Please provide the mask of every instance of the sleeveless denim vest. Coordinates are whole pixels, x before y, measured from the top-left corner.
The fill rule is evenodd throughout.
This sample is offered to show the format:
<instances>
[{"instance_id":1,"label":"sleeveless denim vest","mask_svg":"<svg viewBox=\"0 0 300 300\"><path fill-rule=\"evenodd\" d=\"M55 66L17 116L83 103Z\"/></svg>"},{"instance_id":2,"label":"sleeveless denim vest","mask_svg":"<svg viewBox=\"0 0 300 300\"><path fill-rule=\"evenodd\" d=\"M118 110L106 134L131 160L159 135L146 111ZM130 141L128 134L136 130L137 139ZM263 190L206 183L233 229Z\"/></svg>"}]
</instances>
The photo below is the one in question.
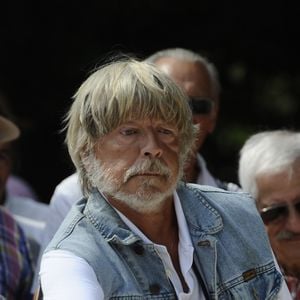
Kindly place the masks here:
<instances>
[{"instance_id":1,"label":"sleeveless denim vest","mask_svg":"<svg viewBox=\"0 0 300 300\"><path fill-rule=\"evenodd\" d=\"M254 201L245 193L234 193L211 187L191 184L181 184L177 190L187 222L194 248L194 265L197 269L195 273L200 274L210 299L239 299L243 300L268 299L276 299L282 283L282 276L276 269L264 227L256 209ZM89 198L80 200L71 210L46 250L62 249L67 250L86 260L93 269L102 288L106 299L177 299L174 289L167 276L161 260L155 251L153 245L143 243L140 238L130 231L115 211L98 192L94 191Z\"/></svg>"}]
</instances>

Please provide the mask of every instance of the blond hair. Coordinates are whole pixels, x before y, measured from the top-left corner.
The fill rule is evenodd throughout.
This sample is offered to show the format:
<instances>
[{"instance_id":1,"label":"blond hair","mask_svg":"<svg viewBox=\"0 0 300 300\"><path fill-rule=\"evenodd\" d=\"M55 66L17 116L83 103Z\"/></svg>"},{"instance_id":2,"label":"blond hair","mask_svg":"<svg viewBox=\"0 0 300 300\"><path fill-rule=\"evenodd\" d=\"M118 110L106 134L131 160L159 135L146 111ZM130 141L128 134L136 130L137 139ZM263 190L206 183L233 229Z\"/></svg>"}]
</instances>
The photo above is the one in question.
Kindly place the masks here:
<instances>
[{"instance_id":1,"label":"blond hair","mask_svg":"<svg viewBox=\"0 0 300 300\"><path fill-rule=\"evenodd\" d=\"M195 140L197 129L192 123L192 115L184 92L172 81L154 66L146 62L141 62L130 58L110 63L102 67L91 74L78 90L74 97L74 101L70 109L66 118L66 141L71 158L79 174L82 184L83 190L89 192L91 188L84 165L84 158L88 156L93 150L94 146L98 139L110 132L128 120L139 120L147 118L154 119L159 119L175 125L179 129L180 143L180 152L182 159L185 159Z\"/></svg>"}]
</instances>

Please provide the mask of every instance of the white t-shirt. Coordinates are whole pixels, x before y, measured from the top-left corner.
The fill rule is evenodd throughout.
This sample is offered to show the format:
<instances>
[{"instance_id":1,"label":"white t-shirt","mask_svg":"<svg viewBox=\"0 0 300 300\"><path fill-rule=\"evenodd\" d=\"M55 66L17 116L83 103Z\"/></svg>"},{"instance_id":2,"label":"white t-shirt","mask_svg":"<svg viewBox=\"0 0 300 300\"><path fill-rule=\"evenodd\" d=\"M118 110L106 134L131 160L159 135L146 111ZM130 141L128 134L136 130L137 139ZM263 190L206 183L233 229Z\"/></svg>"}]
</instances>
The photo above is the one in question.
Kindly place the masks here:
<instances>
[{"instance_id":1,"label":"white t-shirt","mask_svg":"<svg viewBox=\"0 0 300 300\"><path fill-rule=\"evenodd\" d=\"M105 299L101 285L97 280L96 274L89 264L83 259L68 251L62 250L52 250L43 255L41 265L40 273L41 283L45 300L61 300L65 299L80 300L84 299L93 300L98 300ZM183 291L182 285L173 265L170 257L165 246L154 244L155 249L163 262L166 273L175 289L176 294L179 300L205 300L203 292L197 281L196 277L192 269L193 257L194 250L186 222L177 193L174 193L174 201L179 230L179 243L178 247L180 264L182 274L189 289L188 294ZM118 211L117 212L129 228L141 238L144 242L153 244L131 221ZM286 284L284 283L280 292L279 300L291 300Z\"/></svg>"}]
</instances>

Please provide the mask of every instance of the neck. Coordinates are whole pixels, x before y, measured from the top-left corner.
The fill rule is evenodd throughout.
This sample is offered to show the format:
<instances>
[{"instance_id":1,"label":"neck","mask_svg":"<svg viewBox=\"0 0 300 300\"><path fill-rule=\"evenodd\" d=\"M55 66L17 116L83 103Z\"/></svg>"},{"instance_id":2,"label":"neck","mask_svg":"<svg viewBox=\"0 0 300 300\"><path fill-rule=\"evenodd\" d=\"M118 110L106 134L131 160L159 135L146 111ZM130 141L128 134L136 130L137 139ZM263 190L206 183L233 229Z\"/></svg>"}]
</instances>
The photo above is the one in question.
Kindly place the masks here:
<instances>
[{"instance_id":1,"label":"neck","mask_svg":"<svg viewBox=\"0 0 300 300\"><path fill-rule=\"evenodd\" d=\"M149 239L155 243L162 244L164 245L164 237L169 235L172 230L177 227L177 222L175 210L173 200L173 195L165 200L162 204L159 210L145 213L134 210L123 202L121 202L113 198L108 196L107 198L111 205L121 212L123 214L141 230ZM176 226L173 225L176 224Z\"/></svg>"}]
</instances>

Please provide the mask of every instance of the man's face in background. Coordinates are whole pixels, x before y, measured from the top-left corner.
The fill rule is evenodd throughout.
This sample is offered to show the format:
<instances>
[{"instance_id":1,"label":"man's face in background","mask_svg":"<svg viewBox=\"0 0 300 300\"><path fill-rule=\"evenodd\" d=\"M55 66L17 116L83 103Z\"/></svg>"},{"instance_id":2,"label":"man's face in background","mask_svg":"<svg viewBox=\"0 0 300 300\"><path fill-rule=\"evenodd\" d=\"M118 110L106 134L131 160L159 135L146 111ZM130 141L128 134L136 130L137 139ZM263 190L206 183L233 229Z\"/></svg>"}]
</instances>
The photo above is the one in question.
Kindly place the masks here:
<instances>
[{"instance_id":1,"label":"man's face in background","mask_svg":"<svg viewBox=\"0 0 300 300\"><path fill-rule=\"evenodd\" d=\"M287 274L300 278L300 213L299 209L300 195L300 166L298 162L297 168L290 174L286 171L277 173L272 175L269 174L257 176L258 198L259 210L265 209L269 214L270 221L265 221L266 229L268 233L272 247L279 262Z\"/></svg>"},{"instance_id":2,"label":"man's face in background","mask_svg":"<svg viewBox=\"0 0 300 300\"><path fill-rule=\"evenodd\" d=\"M159 58L155 63L156 66L170 77L185 91L188 96L196 101L206 100L211 101L212 105L211 110L207 111L204 113L198 113L193 111L193 122L200 125L200 129L196 144L196 149L198 152L205 140L207 135L213 132L216 124L219 106L218 103L218 98L216 88L213 84L207 69L204 65L199 62L191 62L170 57Z\"/></svg>"}]
</instances>

